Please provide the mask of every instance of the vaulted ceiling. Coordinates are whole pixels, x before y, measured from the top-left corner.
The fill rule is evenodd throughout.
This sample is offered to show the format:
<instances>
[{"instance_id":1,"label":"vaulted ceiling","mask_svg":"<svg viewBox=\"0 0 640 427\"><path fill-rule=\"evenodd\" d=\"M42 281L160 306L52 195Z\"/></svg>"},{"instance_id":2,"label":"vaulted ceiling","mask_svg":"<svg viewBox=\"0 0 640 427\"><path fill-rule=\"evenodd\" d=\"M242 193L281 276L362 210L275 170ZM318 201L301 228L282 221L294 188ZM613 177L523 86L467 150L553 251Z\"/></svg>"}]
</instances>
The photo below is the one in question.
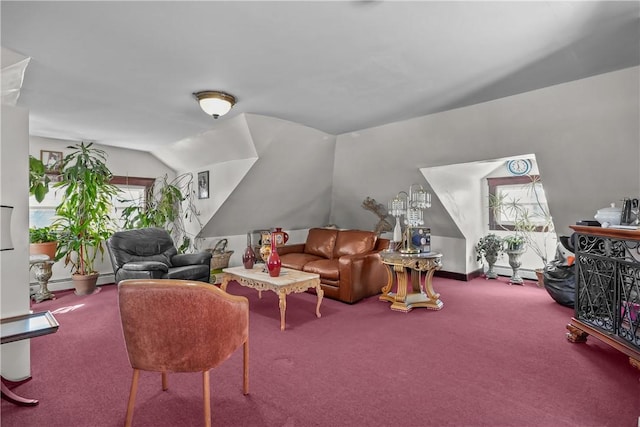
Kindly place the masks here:
<instances>
[{"instance_id":1,"label":"vaulted ceiling","mask_svg":"<svg viewBox=\"0 0 640 427\"><path fill-rule=\"evenodd\" d=\"M478 103L640 64L639 3L635 1L439 2L363 1L321 2L152 2L1 2L1 46L31 59L26 71L18 104L30 109L30 128L33 135L75 140L92 140L102 144L151 151L207 131L243 112L288 120L335 135ZM207 89L229 91L239 100L229 115L215 121L200 110L191 93Z\"/></svg>"}]
</instances>

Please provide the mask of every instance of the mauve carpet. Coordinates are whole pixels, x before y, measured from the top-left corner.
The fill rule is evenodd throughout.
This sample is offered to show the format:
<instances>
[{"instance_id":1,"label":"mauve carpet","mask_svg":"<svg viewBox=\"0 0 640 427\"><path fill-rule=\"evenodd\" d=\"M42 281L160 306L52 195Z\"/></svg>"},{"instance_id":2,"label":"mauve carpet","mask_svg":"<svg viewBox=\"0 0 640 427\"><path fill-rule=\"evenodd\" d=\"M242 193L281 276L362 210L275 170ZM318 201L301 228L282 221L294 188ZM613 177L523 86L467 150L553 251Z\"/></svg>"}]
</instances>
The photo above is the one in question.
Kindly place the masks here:
<instances>
[{"instance_id":1,"label":"mauve carpet","mask_svg":"<svg viewBox=\"0 0 640 427\"><path fill-rule=\"evenodd\" d=\"M630 365L626 356L591 337L585 345L567 342L565 326L574 311L555 303L546 291L527 281L525 286L509 286L505 277L493 282L481 279L465 282L436 278L433 283L445 306L440 312L416 309L406 314L389 310L389 304L373 297L352 305L324 298L321 319L315 317L316 296L308 293L290 295L287 299L287 330L280 332L277 295L265 291L261 300L255 291L231 283L227 291L250 298L250 395L242 395L241 349L211 374L212 424L220 426L631 426L637 426L640 413L640 372ZM127 360L119 321L116 286L108 285L95 295L81 297L69 292L58 292L56 300L33 305L34 311L52 310L60 324L59 332L31 340L32 379L13 389L20 395L41 399L38 407L18 407L2 400L1 426L123 426L132 372ZM160 373L142 373L133 418L134 426L203 426L201 374L169 374L169 390L162 392Z\"/></svg>"}]
</instances>

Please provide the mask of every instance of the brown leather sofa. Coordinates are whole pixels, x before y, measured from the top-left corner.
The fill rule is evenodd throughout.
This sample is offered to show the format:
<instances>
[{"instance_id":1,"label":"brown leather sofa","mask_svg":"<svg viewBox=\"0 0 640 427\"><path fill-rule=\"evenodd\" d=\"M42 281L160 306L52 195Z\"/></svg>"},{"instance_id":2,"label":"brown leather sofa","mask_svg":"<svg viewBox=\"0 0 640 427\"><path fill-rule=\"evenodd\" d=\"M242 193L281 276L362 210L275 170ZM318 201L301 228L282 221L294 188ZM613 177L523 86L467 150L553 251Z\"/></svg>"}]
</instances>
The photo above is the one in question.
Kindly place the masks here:
<instances>
[{"instance_id":1,"label":"brown leather sofa","mask_svg":"<svg viewBox=\"0 0 640 427\"><path fill-rule=\"evenodd\" d=\"M326 297L349 303L354 303L364 298L380 293L383 286L387 283L388 275L386 268L381 261L379 252L387 248L390 240L379 238L374 232L357 230L343 230L320 228L311 228L309 232L305 243L286 245L278 248L283 267L319 274L322 288Z\"/></svg>"}]
</instances>

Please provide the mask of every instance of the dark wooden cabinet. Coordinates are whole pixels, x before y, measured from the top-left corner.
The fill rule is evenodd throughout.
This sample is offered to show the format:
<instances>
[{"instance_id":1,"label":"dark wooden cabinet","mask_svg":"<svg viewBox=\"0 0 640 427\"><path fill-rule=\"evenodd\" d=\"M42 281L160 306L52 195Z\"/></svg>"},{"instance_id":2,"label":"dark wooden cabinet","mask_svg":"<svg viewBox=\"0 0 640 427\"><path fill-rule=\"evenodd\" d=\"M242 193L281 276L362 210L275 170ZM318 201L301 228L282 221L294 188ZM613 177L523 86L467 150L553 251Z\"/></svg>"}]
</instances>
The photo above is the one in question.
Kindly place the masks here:
<instances>
[{"instance_id":1,"label":"dark wooden cabinet","mask_svg":"<svg viewBox=\"0 0 640 427\"><path fill-rule=\"evenodd\" d=\"M576 258L576 286L575 315L567 326L569 340L573 342L585 342L589 334L608 344L629 356L630 363L640 370L640 231L580 226L571 226L576 232L575 250Z\"/></svg>"}]
</instances>

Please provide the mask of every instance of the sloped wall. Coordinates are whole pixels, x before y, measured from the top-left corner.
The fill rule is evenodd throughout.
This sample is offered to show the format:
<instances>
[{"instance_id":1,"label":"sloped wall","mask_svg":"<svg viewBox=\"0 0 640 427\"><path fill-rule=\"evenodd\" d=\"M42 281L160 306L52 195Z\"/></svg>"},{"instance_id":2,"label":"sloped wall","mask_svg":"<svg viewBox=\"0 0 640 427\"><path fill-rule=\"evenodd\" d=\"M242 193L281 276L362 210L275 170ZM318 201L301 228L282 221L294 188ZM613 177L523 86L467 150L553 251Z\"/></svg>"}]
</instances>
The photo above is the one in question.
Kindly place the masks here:
<instances>
[{"instance_id":1,"label":"sloped wall","mask_svg":"<svg viewBox=\"0 0 640 427\"><path fill-rule=\"evenodd\" d=\"M337 136L331 221L348 228L366 227L370 225L370 216L360 206L360 201L368 195L385 204L400 190L406 191L411 183L429 184L419 172L420 168L439 166L535 153L558 233L570 234L569 225L580 219L591 218L597 209L626 196L640 194L639 166L638 161L640 149L639 67L622 70L472 106ZM433 207L427 212L434 239L433 247L437 250L439 237L463 239L462 234L434 194ZM477 268L469 253L447 253L448 243L443 250L445 270L449 259L471 271Z\"/></svg>"},{"instance_id":2,"label":"sloped wall","mask_svg":"<svg viewBox=\"0 0 640 427\"><path fill-rule=\"evenodd\" d=\"M233 119L237 129L243 121L244 127L239 134L244 144L248 135L257 157L249 159L212 163L200 169L189 169L181 172L194 172L208 170L212 178L210 184L211 199L196 200L196 206L202 209L201 220L204 226L199 236L205 238L244 235L250 231L281 226L290 230L303 229L326 224L330 217L332 174L334 157L335 137L311 128L283 120L258 115L244 114ZM235 144L234 137L230 134L226 144ZM235 178L223 180L223 176L233 174Z\"/></svg>"}]
</instances>

